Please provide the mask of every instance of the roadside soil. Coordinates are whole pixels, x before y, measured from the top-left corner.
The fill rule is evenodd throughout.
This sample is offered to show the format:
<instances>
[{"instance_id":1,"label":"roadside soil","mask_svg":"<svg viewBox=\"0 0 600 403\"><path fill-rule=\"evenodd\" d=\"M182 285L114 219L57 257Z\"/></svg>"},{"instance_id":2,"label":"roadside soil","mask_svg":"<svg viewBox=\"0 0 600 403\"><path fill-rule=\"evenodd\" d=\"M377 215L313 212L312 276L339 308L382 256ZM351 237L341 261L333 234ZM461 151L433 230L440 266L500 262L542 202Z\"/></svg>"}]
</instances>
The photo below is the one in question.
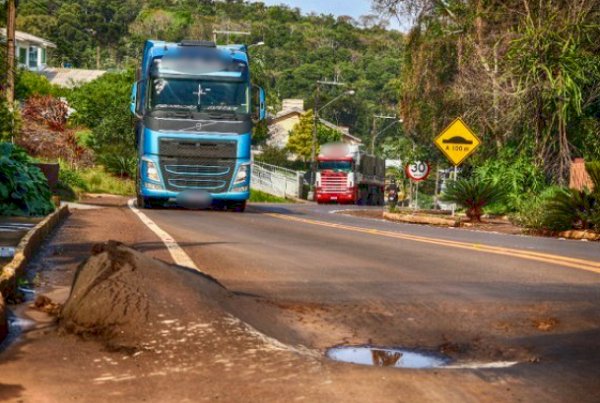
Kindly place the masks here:
<instances>
[{"instance_id":1,"label":"roadside soil","mask_svg":"<svg viewBox=\"0 0 600 403\"><path fill-rule=\"evenodd\" d=\"M79 331L59 325L53 316L33 308L28 303L11 307L18 314L23 331L0 355L0 400L33 402L86 401L286 401L454 401L458 402L503 401L597 401L600 396L595 380L600 374L600 368L587 363L577 371L553 361L551 354L539 363L535 352L517 348L496 350L474 337L444 339L438 330L429 339L426 332L412 338L451 356L529 360L509 369L481 370L402 370L364 367L331 362L322 358L323 349L333 343L378 343L397 340L404 334L426 324L415 320L423 309L441 319L444 307L386 306L374 301L336 306L289 300L274 300L224 289L200 273L170 265L172 261L164 245L126 208L126 199L98 197L83 201L100 208L92 210L75 210L46 244L30 268L29 276L38 294L47 295L53 303L65 304L78 269L90 256L95 245L112 239L123 243L142 253L138 265L143 271L132 278L138 288L131 295L143 295L150 309L136 325L121 329L122 335L135 334L134 343L100 337L106 333ZM552 334L565 339L562 348L571 349L575 359L588 353L600 356L596 340L600 335L594 325L598 318L591 318L587 326L572 328L540 306L522 323L497 323L497 331L524 336L523 345L544 345L549 352L555 339L545 336ZM456 321L478 320L476 312L462 312ZM199 256L206 256L202 243L181 246L193 248ZM108 304L112 294L108 291L103 300ZM582 379L579 371L587 371L588 377ZM575 385L568 392L564 391L565 385ZM129 303L123 300L119 307L128 307ZM435 319L428 326L435 327Z\"/></svg>"},{"instance_id":2,"label":"roadside soil","mask_svg":"<svg viewBox=\"0 0 600 403\"><path fill-rule=\"evenodd\" d=\"M527 231L520 227L514 225L507 220L487 218L483 218L481 223L474 223L462 220L461 228L477 231L493 232L498 233L516 235L523 235L527 234ZM338 213L359 217L386 220L383 216L383 211L373 210L343 210ZM430 215L433 217L439 216L441 217L445 216L441 214L437 215L425 214L423 215ZM427 225L425 224L414 224L417 225ZM394 222L393 220L389 220L390 222Z\"/></svg>"}]
</instances>

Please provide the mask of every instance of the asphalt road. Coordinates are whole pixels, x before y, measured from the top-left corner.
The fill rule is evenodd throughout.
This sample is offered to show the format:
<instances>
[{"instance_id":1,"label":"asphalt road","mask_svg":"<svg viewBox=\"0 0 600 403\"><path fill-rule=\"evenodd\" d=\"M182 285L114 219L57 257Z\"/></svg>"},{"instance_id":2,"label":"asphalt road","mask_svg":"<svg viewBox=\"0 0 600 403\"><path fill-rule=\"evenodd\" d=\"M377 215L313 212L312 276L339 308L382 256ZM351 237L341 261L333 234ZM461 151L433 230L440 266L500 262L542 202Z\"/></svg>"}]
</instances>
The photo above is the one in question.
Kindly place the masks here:
<instances>
[{"instance_id":1,"label":"asphalt road","mask_svg":"<svg viewBox=\"0 0 600 403\"><path fill-rule=\"evenodd\" d=\"M229 290L218 299L205 289L206 276L171 266L157 271L141 266L153 288L146 291L157 308L151 313L161 318L155 330L147 333L150 347L133 354L58 331L52 319L30 308L28 302L14 309L24 319L38 323L0 355L0 400L21 401L113 400L118 401L408 401L499 402L600 401L600 244L565 241L398 224L331 213L337 208L308 205L253 205L245 214L168 209L143 211L178 242L199 269L215 278ZM172 263L172 257L157 236L118 198L102 198L88 201L103 208L96 210L75 210L45 246L30 270L40 284L37 290L59 303L64 302L76 271L95 243L115 239L149 256ZM327 348L341 344L407 348L447 354L453 361L454 369L426 370L374 368L332 362L323 356ZM168 336L197 329L200 323L203 335ZM484 368L508 362L517 364L509 367Z\"/></svg>"},{"instance_id":2,"label":"asphalt road","mask_svg":"<svg viewBox=\"0 0 600 403\"><path fill-rule=\"evenodd\" d=\"M583 293L590 292L589 297L598 297L600 281L600 243L511 235L395 223L337 214L334 206L295 205L285 206L264 205L252 207L244 214L174 210L152 210L144 212L179 242L198 265L235 290L272 297L301 298L313 297L321 300L382 298L392 301L405 301L408 296L433 298L466 297L473 295L482 300L506 301L515 298L532 301L543 298L557 299L562 292L571 294L573 300L584 299ZM522 257L520 253L533 254L533 260Z\"/></svg>"},{"instance_id":3,"label":"asphalt road","mask_svg":"<svg viewBox=\"0 0 600 403\"><path fill-rule=\"evenodd\" d=\"M600 374L600 244L596 243L510 235L394 223L334 213L340 207L307 205L253 205L246 214L158 210L146 212L150 218L175 238L200 268L237 293L254 297L293 312L288 316L273 312L269 321L264 319L265 313L242 313L242 317L263 331L291 343L300 343L322 349L339 344L370 344L436 349L456 354L460 359L487 362L512 360L527 364L514 370L520 380L540 382L553 396L561 399L600 398L600 389L594 381Z\"/></svg>"}]
</instances>

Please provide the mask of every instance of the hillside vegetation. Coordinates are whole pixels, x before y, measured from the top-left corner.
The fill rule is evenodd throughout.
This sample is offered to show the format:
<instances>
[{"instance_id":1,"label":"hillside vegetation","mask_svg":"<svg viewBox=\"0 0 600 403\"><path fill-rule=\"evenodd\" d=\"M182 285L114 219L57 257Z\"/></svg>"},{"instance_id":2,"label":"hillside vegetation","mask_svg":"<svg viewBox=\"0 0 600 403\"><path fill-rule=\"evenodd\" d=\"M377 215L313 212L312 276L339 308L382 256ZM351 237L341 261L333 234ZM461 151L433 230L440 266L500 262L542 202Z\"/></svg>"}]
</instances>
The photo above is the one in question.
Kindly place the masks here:
<instances>
[{"instance_id":1,"label":"hillside vegetation","mask_svg":"<svg viewBox=\"0 0 600 403\"><path fill-rule=\"evenodd\" d=\"M75 67L108 69L132 67L140 56L144 41L151 38L177 42L183 39L212 39L213 29L251 32L249 37L219 36L219 43L231 42L252 44L265 41L265 46L252 48L254 78L257 83L265 87L269 96L269 105L277 107L282 99L291 97L304 98L311 107L317 80L323 79L343 81L357 91L357 95L342 100L324 113L333 122L352 127L354 133L365 136L369 131L371 113L393 110L398 100L399 61L402 55L403 37L400 33L386 31L373 19L365 19L360 23L348 17L334 18L330 16L302 15L299 10L286 7L267 7L261 3L197 1L185 0L180 1L158 0L135 1L131 0L20 0L18 28L53 41L57 44L52 61L56 66L66 62ZM335 88L323 88L321 104L339 94L340 90ZM101 52L98 65L96 51Z\"/></svg>"}]
</instances>

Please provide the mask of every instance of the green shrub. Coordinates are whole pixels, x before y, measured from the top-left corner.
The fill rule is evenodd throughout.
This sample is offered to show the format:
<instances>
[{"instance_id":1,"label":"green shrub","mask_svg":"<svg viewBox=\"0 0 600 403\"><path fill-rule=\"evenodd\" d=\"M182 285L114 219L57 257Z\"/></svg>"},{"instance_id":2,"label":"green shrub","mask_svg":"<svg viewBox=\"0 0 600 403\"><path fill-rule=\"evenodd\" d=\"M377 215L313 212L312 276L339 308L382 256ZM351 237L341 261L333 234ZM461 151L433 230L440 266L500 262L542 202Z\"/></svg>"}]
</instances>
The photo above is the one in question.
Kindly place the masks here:
<instances>
[{"instance_id":1,"label":"green shrub","mask_svg":"<svg viewBox=\"0 0 600 403\"><path fill-rule=\"evenodd\" d=\"M130 154L104 154L100 155L99 160L104 166L109 173L122 177L135 178L137 170L138 162L137 156Z\"/></svg>"},{"instance_id":2,"label":"green shrub","mask_svg":"<svg viewBox=\"0 0 600 403\"><path fill-rule=\"evenodd\" d=\"M288 161L288 153L285 149L281 149L277 147L271 146L264 146L261 154L256 156L256 160L262 162L273 165L280 166L285 166Z\"/></svg>"},{"instance_id":3,"label":"green shrub","mask_svg":"<svg viewBox=\"0 0 600 403\"><path fill-rule=\"evenodd\" d=\"M470 220L480 222L484 207L493 203L501 202L505 196L505 190L500 186L495 184L490 181L483 181L475 177L468 179L462 179L450 182L445 192L442 196L443 201L454 203L467 209L466 214Z\"/></svg>"},{"instance_id":4,"label":"green shrub","mask_svg":"<svg viewBox=\"0 0 600 403\"><path fill-rule=\"evenodd\" d=\"M561 231L575 228L600 230L600 163L586 163L586 169L591 177L594 189L584 189L580 191L575 189L562 189L558 192L547 202L544 222L544 226L548 229L555 231Z\"/></svg>"},{"instance_id":5,"label":"green shrub","mask_svg":"<svg viewBox=\"0 0 600 403\"><path fill-rule=\"evenodd\" d=\"M488 210L498 214L504 214L519 211L523 202L541 193L547 185L543 172L534 162L531 157L524 155L514 155L514 151L509 149L496 158L488 159L480 166L474 170L474 176L481 181L488 181L504 190L506 196L501 201L489 206Z\"/></svg>"},{"instance_id":6,"label":"green shrub","mask_svg":"<svg viewBox=\"0 0 600 403\"><path fill-rule=\"evenodd\" d=\"M71 106L76 111L71 118L72 124L86 126L92 129L100 125L105 118L128 116L130 115L129 107L132 85L135 80L133 70L121 73L107 73L100 77L71 91L68 97Z\"/></svg>"},{"instance_id":7,"label":"green shrub","mask_svg":"<svg viewBox=\"0 0 600 403\"><path fill-rule=\"evenodd\" d=\"M72 168L62 161L60 161L59 181L64 185L72 188L76 188L82 190L87 190L87 185L85 181L78 170Z\"/></svg>"},{"instance_id":8,"label":"green shrub","mask_svg":"<svg viewBox=\"0 0 600 403\"><path fill-rule=\"evenodd\" d=\"M57 86L51 84L45 76L24 69L19 71L16 82L15 91L16 98L20 100L26 100L32 96L46 96L51 95L57 97L64 96L67 91Z\"/></svg>"},{"instance_id":9,"label":"green shrub","mask_svg":"<svg viewBox=\"0 0 600 403\"><path fill-rule=\"evenodd\" d=\"M80 140L93 149L97 157L97 162L105 166L108 172L121 176L134 177L137 163L135 145L135 134L133 120L129 110L130 90L134 79L132 71L123 73L108 73L93 81L73 91L70 97L71 106L77 111L71 119L72 123L89 127L91 132L81 132Z\"/></svg>"},{"instance_id":10,"label":"green shrub","mask_svg":"<svg viewBox=\"0 0 600 403\"><path fill-rule=\"evenodd\" d=\"M600 211L599 200L588 190L580 191L572 189L563 189L547 202L544 222L544 226L549 229L555 231L561 231L574 228L589 229L596 228L600 223Z\"/></svg>"},{"instance_id":11,"label":"green shrub","mask_svg":"<svg viewBox=\"0 0 600 403\"><path fill-rule=\"evenodd\" d=\"M41 216L49 214L55 209L51 199L51 194L45 177L39 169L33 165L24 151L9 143L0 143L0 211L2 215L15 216Z\"/></svg>"},{"instance_id":12,"label":"green shrub","mask_svg":"<svg viewBox=\"0 0 600 403\"><path fill-rule=\"evenodd\" d=\"M6 102L2 99L0 99L0 141L10 141L13 130L13 114L10 112Z\"/></svg>"},{"instance_id":13,"label":"green shrub","mask_svg":"<svg viewBox=\"0 0 600 403\"><path fill-rule=\"evenodd\" d=\"M534 195L523 198L522 202L519 205L519 210L509 216L511 222L516 225L533 230L540 230L545 229L545 225L547 206L548 201L556 195L562 189L558 187L549 187L543 191L538 195Z\"/></svg>"}]
</instances>

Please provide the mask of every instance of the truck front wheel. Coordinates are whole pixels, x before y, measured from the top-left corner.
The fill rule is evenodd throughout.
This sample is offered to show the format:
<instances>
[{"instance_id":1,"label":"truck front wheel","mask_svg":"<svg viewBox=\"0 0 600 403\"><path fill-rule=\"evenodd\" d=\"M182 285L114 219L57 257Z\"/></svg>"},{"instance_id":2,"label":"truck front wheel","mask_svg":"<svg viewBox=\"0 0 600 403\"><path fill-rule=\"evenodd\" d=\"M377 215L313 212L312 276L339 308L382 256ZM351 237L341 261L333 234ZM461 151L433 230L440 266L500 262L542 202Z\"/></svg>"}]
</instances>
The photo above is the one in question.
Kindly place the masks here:
<instances>
[{"instance_id":1,"label":"truck front wheel","mask_svg":"<svg viewBox=\"0 0 600 403\"><path fill-rule=\"evenodd\" d=\"M247 205L247 201L243 201L239 202L233 202L227 203L227 210L228 210L239 213L243 213L245 210Z\"/></svg>"}]
</instances>

